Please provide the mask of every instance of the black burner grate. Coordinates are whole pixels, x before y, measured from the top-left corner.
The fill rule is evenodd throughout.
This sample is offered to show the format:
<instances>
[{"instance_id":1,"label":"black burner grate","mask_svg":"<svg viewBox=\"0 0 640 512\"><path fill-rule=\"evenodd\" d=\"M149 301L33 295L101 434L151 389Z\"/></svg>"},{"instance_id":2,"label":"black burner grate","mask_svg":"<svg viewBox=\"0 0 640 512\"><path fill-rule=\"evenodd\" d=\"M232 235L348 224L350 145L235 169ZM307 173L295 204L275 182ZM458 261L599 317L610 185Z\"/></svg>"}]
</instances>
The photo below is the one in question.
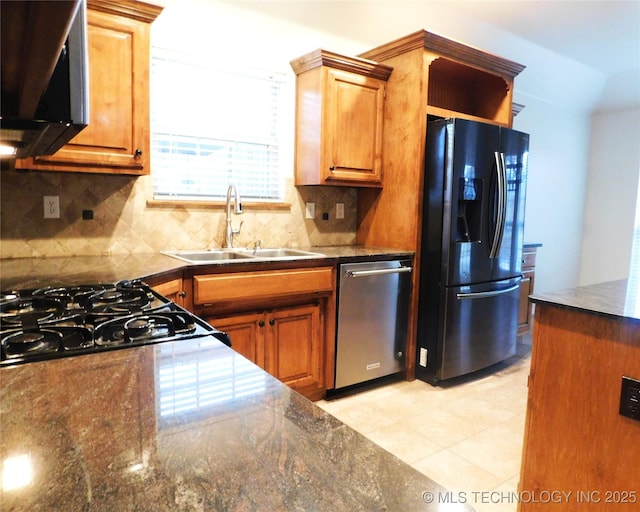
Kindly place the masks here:
<instances>
[{"instance_id":1,"label":"black burner grate","mask_svg":"<svg viewBox=\"0 0 640 512\"><path fill-rule=\"evenodd\" d=\"M123 281L115 284L104 284L42 288L35 290L3 293L0 299L0 316L1 360L2 364L46 359L109 349L212 334L225 343L230 344L227 335L221 333L171 301L154 292L142 281Z\"/></svg>"}]
</instances>

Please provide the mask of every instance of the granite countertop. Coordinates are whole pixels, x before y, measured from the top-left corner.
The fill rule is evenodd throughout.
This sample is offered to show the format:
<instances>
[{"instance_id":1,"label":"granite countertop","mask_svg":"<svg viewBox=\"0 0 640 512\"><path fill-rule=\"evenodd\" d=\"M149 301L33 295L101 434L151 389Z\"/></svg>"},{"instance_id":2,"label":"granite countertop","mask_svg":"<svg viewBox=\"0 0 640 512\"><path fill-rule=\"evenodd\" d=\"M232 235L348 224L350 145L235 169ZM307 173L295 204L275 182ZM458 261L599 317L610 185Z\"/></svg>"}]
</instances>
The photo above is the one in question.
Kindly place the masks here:
<instances>
[{"instance_id":1,"label":"granite countertop","mask_svg":"<svg viewBox=\"0 0 640 512\"><path fill-rule=\"evenodd\" d=\"M217 341L205 338L164 343L0 368L0 456L11 479L5 480L1 509L16 511L155 511L394 511L441 510L437 497L446 493L441 487ZM427 503L422 493L436 495L434 503ZM460 504L456 510L473 510Z\"/></svg>"},{"instance_id":2,"label":"granite countertop","mask_svg":"<svg viewBox=\"0 0 640 512\"><path fill-rule=\"evenodd\" d=\"M448 497L444 489L213 338L201 338L136 347L0 368L0 455L10 479L3 482L2 510L183 511L246 510L389 511L440 510L439 497ZM176 273L190 266L163 254L136 254L125 256L17 259L0 261L3 289L120 281ZM350 261L370 258L412 255L402 251L356 247L313 248L325 255L322 262ZM456 510L473 510L461 504Z\"/></svg>"},{"instance_id":3,"label":"granite countertop","mask_svg":"<svg viewBox=\"0 0 640 512\"><path fill-rule=\"evenodd\" d=\"M58 257L5 259L0 260L0 290L32 289L47 286L63 286L93 283L112 283L127 279L143 279L195 267L175 258L159 253L136 253L127 255ZM300 248L324 254L318 260L333 264L338 260L342 262L372 258L414 255L410 252L392 249L356 246L325 246L321 247ZM207 265L208 268L229 269L237 264L232 262L222 262ZM243 259L244 266L252 264ZM309 262L313 260L306 259L302 261ZM266 264L262 261L254 264ZM273 264L280 263L273 260Z\"/></svg>"},{"instance_id":4,"label":"granite countertop","mask_svg":"<svg viewBox=\"0 0 640 512\"><path fill-rule=\"evenodd\" d=\"M640 324L640 279L634 279L613 281L546 293L535 293L530 297L532 302L542 304L571 309L593 314L611 317L616 319Z\"/></svg>"}]
</instances>

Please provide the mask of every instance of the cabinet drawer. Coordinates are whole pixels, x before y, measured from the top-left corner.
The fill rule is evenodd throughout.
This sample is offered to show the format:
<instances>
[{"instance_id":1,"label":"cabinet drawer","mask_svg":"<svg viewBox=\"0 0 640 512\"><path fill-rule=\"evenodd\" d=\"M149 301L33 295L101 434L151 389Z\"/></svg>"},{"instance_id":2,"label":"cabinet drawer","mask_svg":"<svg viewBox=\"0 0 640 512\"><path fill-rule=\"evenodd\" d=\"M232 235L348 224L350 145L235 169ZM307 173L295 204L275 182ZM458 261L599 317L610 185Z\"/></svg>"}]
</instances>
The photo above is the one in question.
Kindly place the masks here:
<instances>
[{"instance_id":1,"label":"cabinet drawer","mask_svg":"<svg viewBox=\"0 0 640 512\"><path fill-rule=\"evenodd\" d=\"M198 276L193 277L194 304L199 305L236 300L240 301L253 300L294 295L298 294L329 293L333 290L333 272L331 267L324 267L315 269L298 269L271 271L244 272Z\"/></svg>"},{"instance_id":2,"label":"cabinet drawer","mask_svg":"<svg viewBox=\"0 0 640 512\"><path fill-rule=\"evenodd\" d=\"M522 270L525 270L534 268L536 263L536 252L523 252L522 257Z\"/></svg>"}]
</instances>

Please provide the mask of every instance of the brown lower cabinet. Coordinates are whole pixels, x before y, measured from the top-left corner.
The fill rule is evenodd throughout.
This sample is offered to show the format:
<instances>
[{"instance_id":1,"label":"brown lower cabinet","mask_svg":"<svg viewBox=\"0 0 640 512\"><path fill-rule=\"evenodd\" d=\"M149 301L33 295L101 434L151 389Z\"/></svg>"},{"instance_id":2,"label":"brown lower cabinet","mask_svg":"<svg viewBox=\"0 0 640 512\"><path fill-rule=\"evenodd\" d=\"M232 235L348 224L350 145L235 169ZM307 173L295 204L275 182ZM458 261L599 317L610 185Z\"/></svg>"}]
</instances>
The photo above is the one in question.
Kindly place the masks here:
<instances>
[{"instance_id":1,"label":"brown lower cabinet","mask_svg":"<svg viewBox=\"0 0 640 512\"><path fill-rule=\"evenodd\" d=\"M193 298L193 312L216 328L225 332L230 336L233 349L250 360L281 381L310 399L317 400L324 397L326 389L333 387L335 334L335 267L271 268L267 270L247 270L214 274L193 275L192 282L193 293L186 295Z\"/></svg>"},{"instance_id":2,"label":"brown lower cabinet","mask_svg":"<svg viewBox=\"0 0 640 512\"><path fill-rule=\"evenodd\" d=\"M324 395L323 376L322 370L323 362L324 331L322 325L323 312L320 304L316 303L220 317L208 316L203 318L218 329L226 332L231 338L234 350L247 358L284 383L313 399L319 399Z\"/></svg>"}]
</instances>

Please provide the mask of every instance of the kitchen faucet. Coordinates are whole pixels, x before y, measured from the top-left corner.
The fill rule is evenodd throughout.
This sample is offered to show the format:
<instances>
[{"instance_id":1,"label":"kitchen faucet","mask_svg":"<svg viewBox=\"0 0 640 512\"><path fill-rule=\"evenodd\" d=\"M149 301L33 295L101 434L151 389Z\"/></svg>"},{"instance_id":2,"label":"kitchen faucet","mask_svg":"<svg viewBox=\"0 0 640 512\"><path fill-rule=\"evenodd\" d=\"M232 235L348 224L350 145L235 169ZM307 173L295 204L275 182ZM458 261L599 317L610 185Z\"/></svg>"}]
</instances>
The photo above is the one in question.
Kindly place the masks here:
<instances>
[{"instance_id":1,"label":"kitchen faucet","mask_svg":"<svg viewBox=\"0 0 640 512\"><path fill-rule=\"evenodd\" d=\"M226 201L226 223L225 246L227 248L233 248L233 236L239 234L243 223L242 220L237 230L234 230L232 226L231 213L231 195L234 194L234 213L239 214L243 213L241 200L236 187L235 184L230 184L227 190Z\"/></svg>"}]
</instances>

